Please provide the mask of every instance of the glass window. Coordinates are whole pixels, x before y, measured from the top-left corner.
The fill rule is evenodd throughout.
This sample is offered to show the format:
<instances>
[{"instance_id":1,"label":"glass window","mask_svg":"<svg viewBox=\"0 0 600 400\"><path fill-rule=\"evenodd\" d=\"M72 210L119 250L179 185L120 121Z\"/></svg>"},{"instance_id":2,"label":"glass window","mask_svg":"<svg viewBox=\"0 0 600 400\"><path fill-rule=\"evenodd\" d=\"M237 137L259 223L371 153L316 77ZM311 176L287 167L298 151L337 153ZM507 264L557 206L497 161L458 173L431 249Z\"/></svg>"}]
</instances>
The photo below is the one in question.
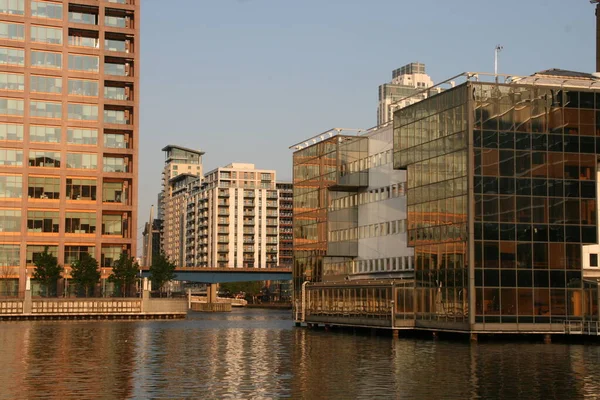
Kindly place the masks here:
<instances>
[{"instance_id":1,"label":"glass window","mask_svg":"<svg viewBox=\"0 0 600 400\"><path fill-rule=\"evenodd\" d=\"M62 78L58 77L52 77L31 75L30 78L31 92L62 93Z\"/></svg>"},{"instance_id":2,"label":"glass window","mask_svg":"<svg viewBox=\"0 0 600 400\"><path fill-rule=\"evenodd\" d=\"M41 167L60 168L60 152L42 151L30 150L29 155L29 166L37 167Z\"/></svg>"},{"instance_id":3,"label":"glass window","mask_svg":"<svg viewBox=\"0 0 600 400\"><path fill-rule=\"evenodd\" d=\"M126 52L127 50L127 44L125 40L121 40L105 39L105 50L111 51Z\"/></svg>"},{"instance_id":4,"label":"glass window","mask_svg":"<svg viewBox=\"0 0 600 400\"><path fill-rule=\"evenodd\" d=\"M24 40L24 25L18 23L0 22L0 38L3 39L20 40Z\"/></svg>"},{"instance_id":5,"label":"glass window","mask_svg":"<svg viewBox=\"0 0 600 400\"><path fill-rule=\"evenodd\" d=\"M590 267L598 267L598 254L591 254L590 253L589 258Z\"/></svg>"},{"instance_id":6,"label":"glass window","mask_svg":"<svg viewBox=\"0 0 600 400\"><path fill-rule=\"evenodd\" d=\"M99 58L96 56L79 55L75 55L69 54L69 69L74 70L88 72L99 72Z\"/></svg>"},{"instance_id":7,"label":"glass window","mask_svg":"<svg viewBox=\"0 0 600 400\"><path fill-rule=\"evenodd\" d=\"M124 87L113 87L105 86L104 89L104 98L108 99L119 100L128 100L128 94L129 90L128 90Z\"/></svg>"},{"instance_id":8,"label":"glass window","mask_svg":"<svg viewBox=\"0 0 600 400\"><path fill-rule=\"evenodd\" d=\"M16 15L24 15L24 0L0 0L0 13Z\"/></svg>"},{"instance_id":9,"label":"glass window","mask_svg":"<svg viewBox=\"0 0 600 400\"><path fill-rule=\"evenodd\" d=\"M105 23L104 21L105 26L121 28L126 28L127 26L127 20L125 17L109 16L105 16Z\"/></svg>"},{"instance_id":10,"label":"glass window","mask_svg":"<svg viewBox=\"0 0 600 400\"><path fill-rule=\"evenodd\" d=\"M86 253L93 257L95 253L95 246L70 246L66 245L65 248L65 264L71 264L81 259L82 254Z\"/></svg>"},{"instance_id":11,"label":"glass window","mask_svg":"<svg viewBox=\"0 0 600 400\"><path fill-rule=\"evenodd\" d=\"M101 267L112 267L116 261L120 258L120 256L123 252L122 246L103 246L101 252Z\"/></svg>"},{"instance_id":12,"label":"glass window","mask_svg":"<svg viewBox=\"0 0 600 400\"><path fill-rule=\"evenodd\" d=\"M69 34L68 41L71 46L87 47L94 48L99 48L99 40L97 37L78 35L73 35Z\"/></svg>"},{"instance_id":13,"label":"glass window","mask_svg":"<svg viewBox=\"0 0 600 400\"><path fill-rule=\"evenodd\" d=\"M24 74L14 74L1 72L0 75L0 90L24 91Z\"/></svg>"},{"instance_id":14,"label":"glass window","mask_svg":"<svg viewBox=\"0 0 600 400\"><path fill-rule=\"evenodd\" d=\"M73 153L67 153L67 168L80 169L97 169L97 154Z\"/></svg>"},{"instance_id":15,"label":"glass window","mask_svg":"<svg viewBox=\"0 0 600 400\"><path fill-rule=\"evenodd\" d=\"M107 63L105 63L104 70L105 74L108 75L124 76L128 76L125 64Z\"/></svg>"},{"instance_id":16,"label":"glass window","mask_svg":"<svg viewBox=\"0 0 600 400\"><path fill-rule=\"evenodd\" d=\"M67 199L74 200L96 200L96 179L73 179L67 178L66 183L66 193Z\"/></svg>"},{"instance_id":17,"label":"glass window","mask_svg":"<svg viewBox=\"0 0 600 400\"><path fill-rule=\"evenodd\" d=\"M125 202L124 189L123 182L103 182L103 202L112 203L118 203Z\"/></svg>"},{"instance_id":18,"label":"glass window","mask_svg":"<svg viewBox=\"0 0 600 400\"><path fill-rule=\"evenodd\" d=\"M104 123L121 124L130 124L129 117L129 112L126 110L104 110Z\"/></svg>"},{"instance_id":19,"label":"glass window","mask_svg":"<svg viewBox=\"0 0 600 400\"><path fill-rule=\"evenodd\" d=\"M70 128L68 128L67 135L67 142L71 144L90 145L96 145L97 143L98 131L94 129Z\"/></svg>"},{"instance_id":20,"label":"glass window","mask_svg":"<svg viewBox=\"0 0 600 400\"><path fill-rule=\"evenodd\" d=\"M115 235L122 236L122 227L123 223L121 215L102 215L102 235Z\"/></svg>"},{"instance_id":21,"label":"glass window","mask_svg":"<svg viewBox=\"0 0 600 400\"><path fill-rule=\"evenodd\" d=\"M68 93L72 95L89 96L98 96L98 82L96 81L75 79L68 79Z\"/></svg>"},{"instance_id":22,"label":"glass window","mask_svg":"<svg viewBox=\"0 0 600 400\"><path fill-rule=\"evenodd\" d=\"M54 44L62 44L62 39L63 33L62 28L54 28L38 26L31 26L31 40L34 42L38 42Z\"/></svg>"},{"instance_id":23,"label":"glass window","mask_svg":"<svg viewBox=\"0 0 600 400\"><path fill-rule=\"evenodd\" d=\"M58 246L54 245L27 245L27 258L26 262L28 266L34 265L35 262L38 258L45 250L47 248L48 253L56 257L58 256Z\"/></svg>"},{"instance_id":24,"label":"glass window","mask_svg":"<svg viewBox=\"0 0 600 400\"><path fill-rule=\"evenodd\" d=\"M22 198L22 175L0 175L0 198Z\"/></svg>"},{"instance_id":25,"label":"glass window","mask_svg":"<svg viewBox=\"0 0 600 400\"><path fill-rule=\"evenodd\" d=\"M62 104L57 102L52 102L36 101L32 100L30 103L30 117L36 117L49 118L60 119L62 116Z\"/></svg>"},{"instance_id":26,"label":"glass window","mask_svg":"<svg viewBox=\"0 0 600 400\"><path fill-rule=\"evenodd\" d=\"M24 66L24 49L17 49L2 47L0 47L0 65L9 65Z\"/></svg>"},{"instance_id":27,"label":"glass window","mask_svg":"<svg viewBox=\"0 0 600 400\"><path fill-rule=\"evenodd\" d=\"M63 9L61 3L56 3L41 1L32 0L31 5L31 15L35 17L44 18L58 19L62 19L62 15Z\"/></svg>"},{"instance_id":28,"label":"glass window","mask_svg":"<svg viewBox=\"0 0 600 400\"><path fill-rule=\"evenodd\" d=\"M113 134L105 133L104 136L104 146L108 148L127 148L127 143L124 134Z\"/></svg>"},{"instance_id":29,"label":"glass window","mask_svg":"<svg viewBox=\"0 0 600 400\"><path fill-rule=\"evenodd\" d=\"M61 139L61 128L52 126L44 126L30 125L30 141L34 142L38 142L59 143Z\"/></svg>"},{"instance_id":30,"label":"glass window","mask_svg":"<svg viewBox=\"0 0 600 400\"><path fill-rule=\"evenodd\" d=\"M59 213L56 211L44 211L40 210L36 211L31 211L31 210L27 212L27 226L28 232L49 233L58 233L59 229Z\"/></svg>"},{"instance_id":31,"label":"glass window","mask_svg":"<svg viewBox=\"0 0 600 400\"><path fill-rule=\"evenodd\" d=\"M0 123L0 140L4 140L21 141L23 140L23 125L19 124L14 124Z\"/></svg>"},{"instance_id":32,"label":"glass window","mask_svg":"<svg viewBox=\"0 0 600 400\"><path fill-rule=\"evenodd\" d=\"M45 51L31 50L31 60L30 64L32 67L43 68L62 69L62 53L47 52Z\"/></svg>"},{"instance_id":33,"label":"glass window","mask_svg":"<svg viewBox=\"0 0 600 400\"><path fill-rule=\"evenodd\" d=\"M28 197L38 199L60 199L60 178L48 177L36 177L30 176L28 180Z\"/></svg>"},{"instance_id":34,"label":"glass window","mask_svg":"<svg viewBox=\"0 0 600 400\"><path fill-rule=\"evenodd\" d=\"M103 172L127 172L127 164L125 158L113 157L103 157Z\"/></svg>"},{"instance_id":35,"label":"glass window","mask_svg":"<svg viewBox=\"0 0 600 400\"><path fill-rule=\"evenodd\" d=\"M23 150L7 149L0 149L0 165L9 166L23 166Z\"/></svg>"},{"instance_id":36,"label":"glass window","mask_svg":"<svg viewBox=\"0 0 600 400\"><path fill-rule=\"evenodd\" d=\"M11 209L0 209L0 232L21 232L21 210Z\"/></svg>"},{"instance_id":37,"label":"glass window","mask_svg":"<svg viewBox=\"0 0 600 400\"><path fill-rule=\"evenodd\" d=\"M68 118L74 120L85 120L96 121L98 118L98 106L91 104L68 104Z\"/></svg>"},{"instance_id":38,"label":"glass window","mask_svg":"<svg viewBox=\"0 0 600 400\"><path fill-rule=\"evenodd\" d=\"M96 213L82 212L66 212L65 217L65 233L84 234L91 234L96 232Z\"/></svg>"},{"instance_id":39,"label":"glass window","mask_svg":"<svg viewBox=\"0 0 600 400\"><path fill-rule=\"evenodd\" d=\"M98 16L96 14L80 12L75 12L69 11L69 17L68 15L69 22L84 24L93 25L97 25Z\"/></svg>"},{"instance_id":40,"label":"glass window","mask_svg":"<svg viewBox=\"0 0 600 400\"><path fill-rule=\"evenodd\" d=\"M13 266L20 266L20 244L0 244L0 267Z\"/></svg>"},{"instance_id":41,"label":"glass window","mask_svg":"<svg viewBox=\"0 0 600 400\"><path fill-rule=\"evenodd\" d=\"M20 99L0 98L0 114L7 115L14 115L23 116L24 110L24 101Z\"/></svg>"}]
</instances>

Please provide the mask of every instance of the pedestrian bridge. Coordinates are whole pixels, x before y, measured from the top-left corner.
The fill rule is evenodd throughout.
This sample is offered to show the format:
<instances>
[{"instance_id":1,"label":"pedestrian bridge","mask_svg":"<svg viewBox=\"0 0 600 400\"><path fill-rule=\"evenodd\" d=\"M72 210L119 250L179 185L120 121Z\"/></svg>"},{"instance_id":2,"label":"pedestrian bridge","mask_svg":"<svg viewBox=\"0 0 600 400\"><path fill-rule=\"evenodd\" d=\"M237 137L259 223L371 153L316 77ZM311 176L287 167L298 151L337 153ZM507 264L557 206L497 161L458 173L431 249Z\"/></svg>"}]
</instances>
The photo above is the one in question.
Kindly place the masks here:
<instances>
[{"instance_id":1,"label":"pedestrian bridge","mask_svg":"<svg viewBox=\"0 0 600 400\"><path fill-rule=\"evenodd\" d=\"M194 267L179 267L175 269L175 280L209 284L220 283L258 281L270 280L275 281L292 280L292 274L291 268L280 267L272 268L216 268ZM150 275L148 267L142 267L142 277L149 277Z\"/></svg>"}]
</instances>

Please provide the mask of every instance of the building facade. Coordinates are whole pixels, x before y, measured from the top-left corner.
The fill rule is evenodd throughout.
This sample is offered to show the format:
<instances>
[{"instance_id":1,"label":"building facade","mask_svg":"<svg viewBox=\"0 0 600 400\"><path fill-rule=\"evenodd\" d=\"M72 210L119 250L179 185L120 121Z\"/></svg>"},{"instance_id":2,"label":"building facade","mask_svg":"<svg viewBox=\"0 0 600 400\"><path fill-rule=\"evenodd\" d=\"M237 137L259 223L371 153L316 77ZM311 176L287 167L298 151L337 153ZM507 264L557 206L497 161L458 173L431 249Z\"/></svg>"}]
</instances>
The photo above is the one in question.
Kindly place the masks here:
<instances>
[{"instance_id":1,"label":"building facade","mask_svg":"<svg viewBox=\"0 0 600 400\"><path fill-rule=\"evenodd\" d=\"M204 152L174 145L168 145L161 150L165 153L165 162L162 174L162 191L159 197L159 219L162 215L161 249L169 260L179 266L184 265L185 256L184 233L184 222L186 210L186 203L188 184L198 178L202 178L202 158Z\"/></svg>"},{"instance_id":2,"label":"building facade","mask_svg":"<svg viewBox=\"0 0 600 400\"><path fill-rule=\"evenodd\" d=\"M367 186L358 189L358 197L340 201L334 179L320 199L327 202L327 213L320 218L330 228L320 276L299 275L305 255L302 248L295 248L294 284L311 281L303 291L296 291L296 299L310 299L303 306L303 320L330 323L370 317L381 326L471 332L536 332L563 333L566 324L598 321L598 277L598 155L600 151L597 116L600 109L600 91L593 75L550 69L525 78L494 77L485 83L483 74L466 74L460 86L448 81L449 89L397 110L394 114L392 144L393 170L390 191L394 192L394 181L400 183L398 193L405 193L393 207L393 219L400 218L400 234L394 241L399 248L407 247L408 252L392 256L388 249L378 248L384 261L361 263L361 248L354 252L353 239L393 230L389 224L368 229L368 234L352 226L351 213L337 214L341 207L361 202L360 194ZM294 181L303 181L310 171L299 166L305 154L317 154L322 142L294 152ZM341 254L345 256L335 268L344 279L328 280L327 259ZM357 171L372 170L375 161L369 150L369 156L356 161ZM303 212L305 193L294 188L294 209ZM303 228L297 223L293 238L301 243L305 239ZM341 173L343 163L332 163L333 175ZM374 210L364 209L365 217L373 217ZM385 186L371 182L374 176L369 173L369 186ZM331 231L340 224L348 226L342 231ZM343 254L332 244L342 242ZM366 249L376 245L366 244L363 254L373 256ZM368 146L373 139L367 135Z\"/></svg>"},{"instance_id":3,"label":"building facade","mask_svg":"<svg viewBox=\"0 0 600 400\"><path fill-rule=\"evenodd\" d=\"M136 250L139 98L140 0L108 1L27 1L1 1L0 6L0 264L3 276L12 280L15 290L22 290L38 255L47 248L69 272L69 265L85 252L99 260L104 278L110 273L110 268L123 252L134 255Z\"/></svg>"},{"instance_id":4,"label":"building facade","mask_svg":"<svg viewBox=\"0 0 600 400\"><path fill-rule=\"evenodd\" d=\"M276 187L278 191L279 201L279 234L278 238L279 250L279 257L278 266L291 268L293 264L293 184L290 182L277 182Z\"/></svg>"},{"instance_id":5,"label":"building facade","mask_svg":"<svg viewBox=\"0 0 600 400\"><path fill-rule=\"evenodd\" d=\"M377 112L377 126L382 125L393 120L393 112L398 109L426 98L430 92L422 90L433 86L433 81L426 73L425 64L414 62L392 71L392 81L379 86L379 100Z\"/></svg>"},{"instance_id":6,"label":"building facade","mask_svg":"<svg viewBox=\"0 0 600 400\"><path fill-rule=\"evenodd\" d=\"M232 268L268 268L277 266L279 254L279 199L275 181L275 171L255 169L254 164L233 163L206 173L202 186L192 182L186 206L186 266Z\"/></svg>"}]
</instances>

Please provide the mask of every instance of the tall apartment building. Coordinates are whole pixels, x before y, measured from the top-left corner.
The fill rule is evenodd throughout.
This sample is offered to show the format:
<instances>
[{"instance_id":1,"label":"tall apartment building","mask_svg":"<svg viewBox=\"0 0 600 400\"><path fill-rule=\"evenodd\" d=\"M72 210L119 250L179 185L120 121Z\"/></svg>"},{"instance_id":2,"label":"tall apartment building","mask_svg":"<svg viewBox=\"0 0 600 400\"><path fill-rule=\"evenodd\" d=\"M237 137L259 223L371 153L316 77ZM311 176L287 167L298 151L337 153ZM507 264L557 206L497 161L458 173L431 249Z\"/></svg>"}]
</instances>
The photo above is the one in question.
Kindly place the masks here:
<instances>
[{"instance_id":1,"label":"tall apartment building","mask_svg":"<svg viewBox=\"0 0 600 400\"><path fill-rule=\"evenodd\" d=\"M433 81L426 73L424 63L411 63L392 71L392 81L379 86L379 102L378 107L377 126L382 125L392 120L394 111L427 97L430 93L422 90L433 86Z\"/></svg>"},{"instance_id":2,"label":"tall apartment building","mask_svg":"<svg viewBox=\"0 0 600 400\"><path fill-rule=\"evenodd\" d=\"M195 181L198 177L202 178L202 156L204 152L174 145L168 145L161 150L165 153L165 163L162 175L162 191L159 197L159 212L162 217L161 248L165 255L177 265L184 265L185 260L184 229L184 222L186 210L187 189L189 183Z\"/></svg>"},{"instance_id":3,"label":"tall apartment building","mask_svg":"<svg viewBox=\"0 0 600 400\"><path fill-rule=\"evenodd\" d=\"M279 201L279 259L278 266L283 267L292 267L293 263L293 184L289 182L277 182L276 187L278 191Z\"/></svg>"},{"instance_id":4,"label":"tall apartment building","mask_svg":"<svg viewBox=\"0 0 600 400\"><path fill-rule=\"evenodd\" d=\"M101 1L79 0L48 1L28 0L0 1L0 266L22 291L36 257L47 248L65 267L88 252L100 261L103 277L107 276L114 261L124 252L135 256L137 224L137 188L139 96L139 38L140 0Z\"/></svg>"},{"instance_id":5,"label":"tall apartment building","mask_svg":"<svg viewBox=\"0 0 600 400\"><path fill-rule=\"evenodd\" d=\"M189 194L187 202L186 239L186 266L234 268L267 268L277 266L279 253L278 247L279 225L279 199L275 181L276 173L272 170L257 170L253 164L233 163L206 173L202 185L197 180L188 186Z\"/></svg>"}]
</instances>

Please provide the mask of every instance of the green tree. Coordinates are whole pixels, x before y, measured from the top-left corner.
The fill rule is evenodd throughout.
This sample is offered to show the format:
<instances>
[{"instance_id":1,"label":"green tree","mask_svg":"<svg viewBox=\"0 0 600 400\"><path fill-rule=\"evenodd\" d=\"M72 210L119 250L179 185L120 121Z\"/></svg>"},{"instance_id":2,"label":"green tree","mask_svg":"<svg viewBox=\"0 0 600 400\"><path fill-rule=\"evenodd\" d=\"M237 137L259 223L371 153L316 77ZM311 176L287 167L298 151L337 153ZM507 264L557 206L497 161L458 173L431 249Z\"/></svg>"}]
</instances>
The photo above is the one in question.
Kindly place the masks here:
<instances>
[{"instance_id":1,"label":"green tree","mask_svg":"<svg viewBox=\"0 0 600 400\"><path fill-rule=\"evenodd\" d=\"M140 267L133 257L129 257L127 253L121 253L120 257L113 266L111 275L108 277L109 281L115 283L117 287L117 290L124 298L135 282Z\"/></svg>"},{"instance_id":2,"label":"green tree","mask_svg":"<svg viewBox=\"0 0 600 400\"><path fill-rule=\"evenodd\" d=\"M88 297L90 289L94 289L95 285L99 282L101 276L100 271L98 268L98 261L87 253L82 253L80 259L71 264L71 274L73 283L76 285L79 291L83 290L85 294L85 297Z\"/></svg>"},{"instance_id":3,"label":"green tree","mask_svg":"<svg viewBox=\"0 0 600 400\"><path fill-rule=\"evenodd\" d=\"M48 252L48 247L46 246L43 253L39 254L39 255L34 262L36 268L31 277L36 280L44 287L46 298L51 295L56 295L56 290L57 282L63 271L63 267L58 264L58 258Z\"/></svg>"},{"instance_id":4,"label":"green tree","mask_svg":"<svg viewBox=\"0 0 600 400\"><path fill-rule=\"evenodd\" d=\"M160 291L162 297L162 289L165 283L175 278L175 264L169 261L165 255L162 253L158 255L153 257L152 264L149 269L152 285Z\"/></svg>"}]
</instances>

